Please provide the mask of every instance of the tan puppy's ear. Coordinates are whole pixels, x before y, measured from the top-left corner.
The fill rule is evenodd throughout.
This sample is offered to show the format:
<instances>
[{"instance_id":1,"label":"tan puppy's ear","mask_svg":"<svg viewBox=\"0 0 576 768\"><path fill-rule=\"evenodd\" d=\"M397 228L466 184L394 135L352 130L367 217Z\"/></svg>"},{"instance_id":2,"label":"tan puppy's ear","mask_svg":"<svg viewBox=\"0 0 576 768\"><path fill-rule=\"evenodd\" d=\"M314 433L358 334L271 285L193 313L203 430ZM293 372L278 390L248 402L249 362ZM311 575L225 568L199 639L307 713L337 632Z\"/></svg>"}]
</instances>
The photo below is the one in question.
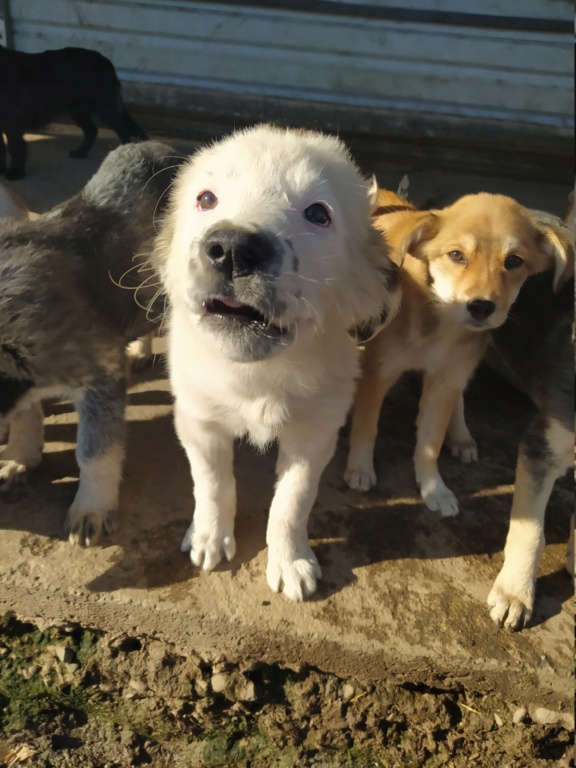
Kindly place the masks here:
<instances>
[{"instance_id":1,"label":"tan puppy's ear","mask_svg":"<svg viewBox=\"0 0 576 768\"><path fill-rule=\"evenodd\" d=\"M425 255L420 246L425 242L433 238L437 233L440 227L440 218L434 213L430 211L409 211L397 221L392 223L390 227L386 229L385 234L387 240L397 257L395 261L401 266L407 253L416 258L424 259Z\"/></svg>"},{"instance_id":2,"label":"tan puppy's ear","mask_svg":"<svg viewBox=\"0 0 576 768\"><path fill-rule=\"evenodd\" d=\"M563 285L574 276L574 261L575 255L573 230L560 219L550 214L538 211L530 211L532 220L543 239L543 248L548 260L548 268L553 265L554 271L553 288L557 293Z\"/></svg>"}]
</instances>

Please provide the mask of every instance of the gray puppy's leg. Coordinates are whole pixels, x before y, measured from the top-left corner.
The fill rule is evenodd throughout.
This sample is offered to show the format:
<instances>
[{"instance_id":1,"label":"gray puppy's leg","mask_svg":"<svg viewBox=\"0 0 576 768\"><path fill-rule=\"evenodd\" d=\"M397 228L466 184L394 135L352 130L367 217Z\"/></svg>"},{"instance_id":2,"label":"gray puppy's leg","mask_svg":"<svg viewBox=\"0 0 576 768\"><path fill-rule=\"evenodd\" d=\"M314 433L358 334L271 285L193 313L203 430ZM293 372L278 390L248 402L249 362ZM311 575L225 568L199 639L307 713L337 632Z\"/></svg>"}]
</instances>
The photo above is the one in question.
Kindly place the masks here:
<instances>
[{"instance_id":1,"label":"gray puppy's leg","mask_svg":"<svg viewBox=\"0 0 576 768\"><path fill-rule=\"evenodd\" d=\"M125 385L123 381L108 377L102 377L80 392L75 399L75 406L79 416L78 434L76 455L80 471L79 486L74 501L67 514L66 528L70 543L89 546L97 542L103 531L109 533L115 525L124 453L125 433Z\"/></svg>"},{"instance_id":2,"label":"gray puppy's leg","mask_svg":"<svg viewBox=\"0 0 576 768\"><path fill-rule=\"evenodd\" d=\"M41 460L43 445L43 411L40 403L33 403L30 407L17 412L9 421L9 431L8 442L5 449L0 454L0 490L7 490L16 482L23 478L26 472L36 467Z\"/></svg>"},{"instance_id":3,"label":"gray puppy's leg","mask_svg":"<svg viewBox=\"0 0 576 768\"><path fill-rule=\"evenodd\" d=\"M152 363L153 355L153 348L154 332L150 332L129 343L126 350L128 375L132 369L138 371L143 369Z\"/></svg>"}]
</instances>

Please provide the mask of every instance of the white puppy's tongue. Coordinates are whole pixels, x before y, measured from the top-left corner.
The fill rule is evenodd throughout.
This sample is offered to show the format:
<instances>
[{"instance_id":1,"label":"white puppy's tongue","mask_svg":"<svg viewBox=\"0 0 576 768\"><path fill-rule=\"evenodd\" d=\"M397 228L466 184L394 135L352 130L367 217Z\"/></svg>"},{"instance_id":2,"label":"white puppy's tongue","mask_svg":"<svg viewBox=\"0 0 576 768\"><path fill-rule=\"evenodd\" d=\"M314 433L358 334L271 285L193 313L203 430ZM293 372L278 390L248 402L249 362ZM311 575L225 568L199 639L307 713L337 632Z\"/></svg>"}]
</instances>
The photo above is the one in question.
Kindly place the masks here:
<instances>
[{"instance_id":1,"label":"white puppy's tongue","mask_svg":"<svg viewBox=\"0 0 576 768\"><path fill-rule=\"evenodd\" d=\"M236 299L225 297L218 300L221 302L221 303L230 308L235 309L240 308L246 306L242 302L238 302Z\"/></svg>"}]
</instances>

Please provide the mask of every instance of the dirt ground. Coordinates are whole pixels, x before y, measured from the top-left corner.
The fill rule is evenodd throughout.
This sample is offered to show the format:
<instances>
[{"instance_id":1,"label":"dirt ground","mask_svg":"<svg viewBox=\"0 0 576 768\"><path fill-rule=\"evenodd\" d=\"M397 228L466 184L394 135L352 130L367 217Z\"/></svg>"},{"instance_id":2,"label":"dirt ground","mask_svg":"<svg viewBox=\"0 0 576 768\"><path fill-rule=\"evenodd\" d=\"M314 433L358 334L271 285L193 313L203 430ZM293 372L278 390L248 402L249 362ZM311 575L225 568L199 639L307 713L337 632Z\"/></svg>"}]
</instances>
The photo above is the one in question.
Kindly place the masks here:
<instances>
[{"instance_id":1,"label":"dirt ground","mask_svg":"<svg viewBox=\"0 0 576 768\"><path fill-rule=\"evenodd\" d=\"M444 521L424 508L417 495L411 464L420 381L416 375L405 376L384 404L377 450L378 487L365 496L347 489L342 480L349 428L342 429L337 453L324 475L309 531L324 574L316 598L298 606L269 591L265 581L265 522L273 485L274 450L263 457L244 444L237 447L236 464L239 482L238 553L233 563L202 575L177 548L191 516L191 484L185 457L176 441L171 420L171 401L160 354L153 368L135 375L128 408L129 436L119 529L101 548L75 549L62 540L62 522L78 481L74 452L76 418L68 402L46 406L46 456L27 484L0 498L0 743L0 765L85 768L239 766L246 768L356 766L416 767L477 765L488 768L573 765L573 585L563 567L570 513L574 506L573 478L558 482L549 506L535 613L528 628L514 635L494 627L484 601L501 564L508 519L518 438L532 411L529 402L484 367L469 387L466 401L469 425L479 444L480 462L466 467L442 455L442 474L461 501L461 515ZM408 171L414 202L448 198L480 189L510 193L526 204L562 213L569 186L559 183L538 183L515 177L483 176L370 161L367 153L362 163L392 189ZM116 142L105 132L85 164L67 159L66 150L78 142L69 128L58 126L31 142L28 178L10 185L40 212L77 191ZM182 151L192 151L195 142L177 141Z\"/></svg>"}]
</instances>

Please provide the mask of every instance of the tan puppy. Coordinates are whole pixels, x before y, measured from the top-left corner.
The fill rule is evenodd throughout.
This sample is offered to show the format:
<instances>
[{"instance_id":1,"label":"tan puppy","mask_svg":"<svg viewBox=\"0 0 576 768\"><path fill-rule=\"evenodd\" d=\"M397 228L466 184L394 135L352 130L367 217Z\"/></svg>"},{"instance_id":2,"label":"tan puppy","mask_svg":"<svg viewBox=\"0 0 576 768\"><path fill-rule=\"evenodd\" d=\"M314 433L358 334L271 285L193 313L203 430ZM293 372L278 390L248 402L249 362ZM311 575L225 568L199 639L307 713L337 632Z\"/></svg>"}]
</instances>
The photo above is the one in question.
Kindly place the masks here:
<instances>
[{"instance_id":1,"label":"tan puppy","mask_svg":"<svg viewBox=\"0 0 576 768\"><path fill-rule=\"evenodd\" d=\"M567 254L555 234L527 210L509 197L484 193L466 196L443 210L419 211L394 193L380 190L375 211L376 226L384 232L391 248L391 258L401 265L402 302L399 312L388 326L366 345L363 360L363 374L356 393L349 456L344 478L351 488L365 491L376 484L373 458L380 408L386 393L406 370L424 371L423 388L417 422L417 443L414 457L417 482L426 505L446 517L458 514L458 501L440 477L437 462L445 437L452 454L467 462L477 459L476 444L465 423L462 394L483 353L489 338L488 331L502 325L526 277L555 265L558 277L565 271Z\"/></svg>"}]
</instances>

